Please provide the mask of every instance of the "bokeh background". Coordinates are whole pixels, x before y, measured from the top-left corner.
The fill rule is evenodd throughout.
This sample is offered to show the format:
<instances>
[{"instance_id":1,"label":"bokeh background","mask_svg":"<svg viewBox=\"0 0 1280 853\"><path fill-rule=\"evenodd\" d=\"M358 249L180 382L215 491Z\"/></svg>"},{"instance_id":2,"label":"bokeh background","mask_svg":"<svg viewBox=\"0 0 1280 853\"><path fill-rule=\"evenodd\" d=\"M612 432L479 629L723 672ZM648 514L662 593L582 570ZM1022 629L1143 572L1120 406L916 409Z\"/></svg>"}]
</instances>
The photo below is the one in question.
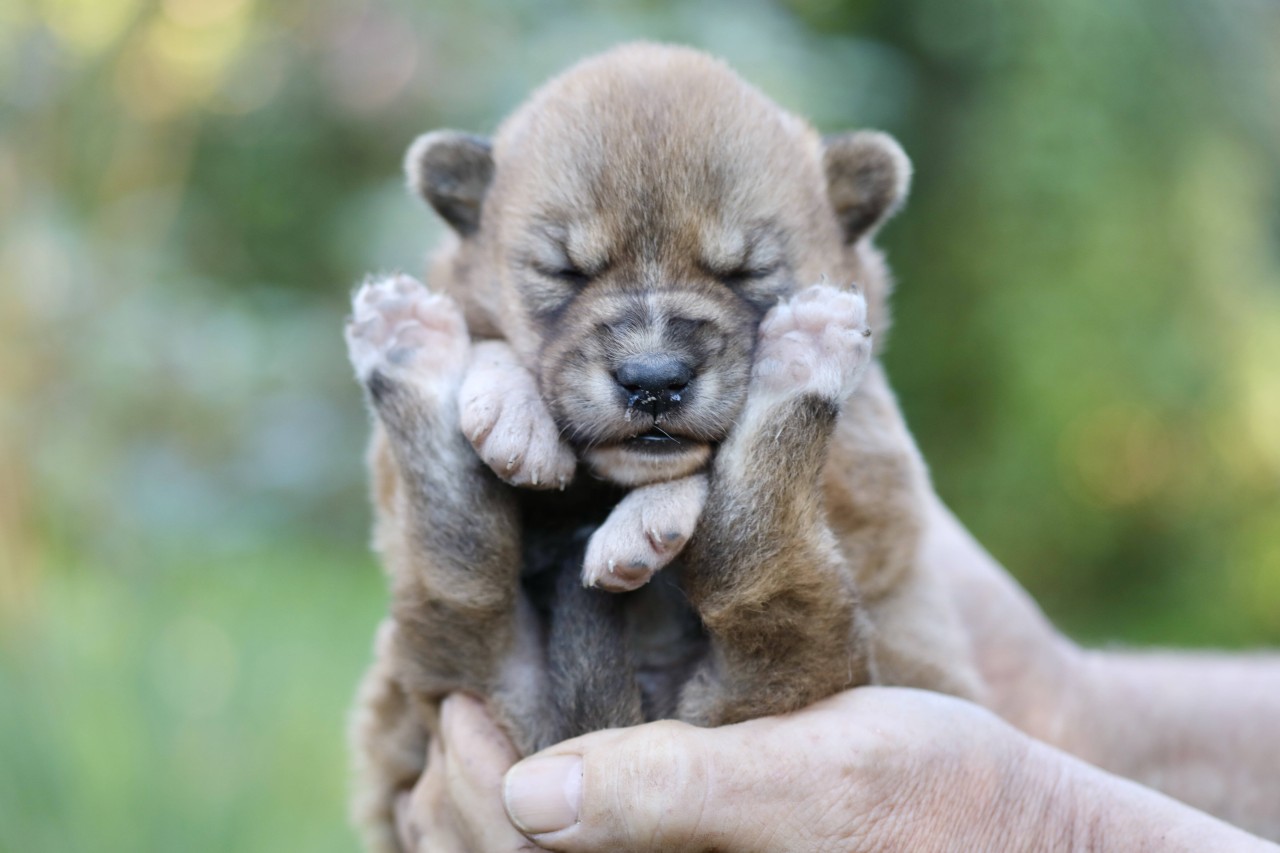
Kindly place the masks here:
<instances>
[{"instance_id":1,"label":"bokeh background","mask_svg":"<svg viewBox=\"0 0 1280 853\"><path fill-rule=\"evenodd\" d=\"M900 279L888 368L943 496L1065 629L1086 642L1231 647L1280 643L1280 108L1280 8L1267 0L839 0L578 3L493 0L9 0L0 4L0 851L354 850L344 815L346 706L386 599L366 544L368 520L361 459L366 423L338 333L349 289L367 270L417 269L439 226L401 187L400 154L416 133L443 125L488 132L535 84L576 58L636 36L679 41L720 53L760 87L825 130L874 125L897 134L918 166L911 205L882 235Z\"/></svg>"}]
</instances>

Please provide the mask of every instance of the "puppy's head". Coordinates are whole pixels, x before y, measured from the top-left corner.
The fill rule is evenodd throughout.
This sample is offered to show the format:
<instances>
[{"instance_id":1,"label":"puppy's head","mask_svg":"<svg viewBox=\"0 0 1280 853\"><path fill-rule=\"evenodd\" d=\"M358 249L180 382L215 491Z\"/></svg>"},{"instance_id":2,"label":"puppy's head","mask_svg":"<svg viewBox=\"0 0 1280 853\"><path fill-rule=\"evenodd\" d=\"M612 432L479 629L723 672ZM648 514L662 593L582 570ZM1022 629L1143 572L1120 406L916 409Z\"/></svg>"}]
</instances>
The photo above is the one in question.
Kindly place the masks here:
<instances>
[{"instance_id":1,"label":"puppy's head","mask_svg":"<svg viewBox=\"0 0 1280 853\"><path fill-rule=\"evenodd\" d=\"M692 50L640 43L585 61L546 85L504 123L493 140L443 130L415 141L406 160L411 184L453 228L455 237L438 258L432 275L466 303L473 326L503 335L523 356L564 433L598 474L626 486L680 477L701 467L731 426L744 399L759 320L779 299L821 278L870 290L875 323L876 293L888 285L868 238L899 205L907 186L910 165L892 138L867 131L821 140L807 124L780 109L721 63Z\"/></svg>"}]
</instances>

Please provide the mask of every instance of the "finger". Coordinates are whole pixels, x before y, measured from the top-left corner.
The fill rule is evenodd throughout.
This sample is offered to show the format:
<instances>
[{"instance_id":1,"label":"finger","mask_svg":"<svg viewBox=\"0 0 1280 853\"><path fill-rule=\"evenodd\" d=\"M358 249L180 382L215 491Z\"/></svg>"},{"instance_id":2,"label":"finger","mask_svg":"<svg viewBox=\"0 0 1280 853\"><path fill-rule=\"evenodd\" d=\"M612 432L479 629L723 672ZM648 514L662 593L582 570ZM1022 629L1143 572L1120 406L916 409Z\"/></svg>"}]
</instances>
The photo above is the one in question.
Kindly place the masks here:
<instances>
[{"instance_id":1,"label":"finger","mask_svg":"<svg viewBox=\"0 0 1280 853\"><path fill-rule=\"evenodd\" d=\"M726 849L745 852L778 848L780 832L794 809L776 789L779 778L789 775L789 767L768 768L753 763L768 756L768 751L742 751L742 731L700 729L667 720L624 730L602 732L570 741L521 762L507 774L503 795L510 819L541 847L557 851L594 851L598 850L671 851ZM771 722L754 721L755 735L765 734Z\"/></svg>"},{"instance_id":2,"label":"finger","mask_svg":"<svg viewBox=\"0 0 1280 853\"><path fill-rule=\"evenodd\" d=\"M474 697L456 692L445 699L441 708L441 733L445 748L446 757L457 777L450 781L464 781L468 784L495 776L500 777L520 758L510 740L489 714L484 704Z\"/></svg>"},{"instance_id":3,"label":"finger","mask_svg":"<svg viewBox=\"0 0 1280 853\"><path fill-rule=\"evenodd\" d=\"M412 790L398 796L395 805L395 822L401 850L412 853L422 850L437 850L449 853L463 850L462 841L456 837L446 803L444 760L439 739L433 738L429 744L426 768Z\"/></svg>"},{"instance_id":4,"label":"finger","mask_svg":"<svg viewBox=\"0 0 1280 853\"><path fill-rule=\"evenodd\" d=\"M444 783L448 790L452 821L457 834L466 839L466 849L501 852L536 849L508 822L502 802L503 776L519 757L512 743L488 713L482 702L463 694L452 694L442 704L441 737L444 743Z\"/></svg>"},{"instance_id":5,"label":"finger","mask_svg":"<svg viewBox=\"0 0 1280 853\"><path fill-rule=\"evenodd\" d=\"M408 791L402 791L396 795L393 808L396 836L401 850L412 851L416 849L419 836L418 830L412 819L412 793Z\"/></svg>"}]
</instances>

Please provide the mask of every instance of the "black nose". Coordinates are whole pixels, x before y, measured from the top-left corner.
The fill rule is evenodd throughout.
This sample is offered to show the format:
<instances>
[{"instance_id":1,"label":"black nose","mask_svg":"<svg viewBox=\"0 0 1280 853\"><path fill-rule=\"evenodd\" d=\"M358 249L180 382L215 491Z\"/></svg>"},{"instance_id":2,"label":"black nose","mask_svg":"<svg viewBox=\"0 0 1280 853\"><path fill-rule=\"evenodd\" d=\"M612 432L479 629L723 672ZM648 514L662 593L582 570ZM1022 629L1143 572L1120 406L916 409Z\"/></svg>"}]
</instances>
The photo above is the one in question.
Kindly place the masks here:
<instances>
[{"instance_id":1,"label":"black nose","mask_svg":"<svg viewBox=\"0 0 1280 853\"><path fill-rule=\"evenodd\" d=\"M672 355L657 353L648 353L627 358L619 364L614 374L617 383L628 395L628 408L638 407L655 416L669 410L682 401L682 397L693 377L693 370L687 361Z\"/></svg>"}]
</instances>

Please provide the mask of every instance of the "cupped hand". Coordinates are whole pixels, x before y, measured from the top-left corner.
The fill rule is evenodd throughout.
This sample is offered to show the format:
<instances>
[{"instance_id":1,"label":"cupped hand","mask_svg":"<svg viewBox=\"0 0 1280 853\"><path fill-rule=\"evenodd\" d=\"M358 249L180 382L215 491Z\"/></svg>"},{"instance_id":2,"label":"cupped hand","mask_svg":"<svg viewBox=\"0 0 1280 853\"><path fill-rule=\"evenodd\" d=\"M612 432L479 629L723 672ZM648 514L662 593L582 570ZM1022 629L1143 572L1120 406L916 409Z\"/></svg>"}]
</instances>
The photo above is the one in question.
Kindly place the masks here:
<instances>
[{"instance_id":1,"label":"cupped hand","mask_svg":"<svg viewBox=\"0 0 1280 853\"><path fill-rule=\"evenodd\" d=\"M1046 838L1058 830L1045 816L1057 783L1057 768L1040 753L1050 753L979 707L944 696L907 689L868 687L846 692L800 712L709 730L669 721L595 733L550 748L508 769L514 755L479 703L459 696L447 700L442 738L425 775L401 812L400 829L408 850L528 850L530 838L541 848L560 851L765 851L1016 848L1026 838Z\"/></svg>"},{"instance_id":2,"label":"cupped hand","mask_svg":"<svg viewBox=\"0 0 1280 853\"><path fill-rule=\"evenodd\" d=\"M525 851L539 849L512 826L503 808L502 789L504 774L519 759L514 746L489 715L481 702L465 694L452 694L441 705L440 736L431 740L426 769L413 789L401 795L396 804L396 824L401 850L411 853L469 853L473 851Z\"/></svg>"},{"instance_id":3,"label":"cupped hand","mask_svg":"<svg viewBox=\"0 0 1280 853\"><path fill-rule=\"evenodd\" d=\"M541 847L557 851L737 851L875 851L893 849L1021 849L1027 839L1046 839L1070 829L1047 818L1060 773L1046 750L977 706L937 694L907 689L867 687L843 693L799 712L710 730L671 721L597 733L562 743L516 765L507 775L503 796L512 821Z\"/></svg>"}]
</instances>

